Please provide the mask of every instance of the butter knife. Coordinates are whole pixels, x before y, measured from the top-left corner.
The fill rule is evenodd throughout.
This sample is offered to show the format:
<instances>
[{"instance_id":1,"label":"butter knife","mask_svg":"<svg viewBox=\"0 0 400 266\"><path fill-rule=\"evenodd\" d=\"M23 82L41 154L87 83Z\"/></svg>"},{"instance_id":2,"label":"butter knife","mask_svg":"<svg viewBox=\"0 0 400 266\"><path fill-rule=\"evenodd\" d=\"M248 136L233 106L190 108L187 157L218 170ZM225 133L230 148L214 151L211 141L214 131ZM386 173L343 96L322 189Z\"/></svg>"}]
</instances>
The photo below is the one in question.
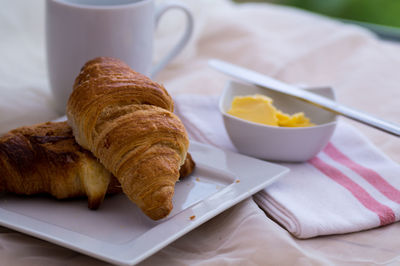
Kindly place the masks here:
<instances>
[{"instance_id":1,"label":"butter knife","mask_svg":"<svg viewBox=\"0 0 400 266\"><path fill-rule=\"evenodd\" d=\"M361 111L345 106L334 101L305 90L300 89L292 85L287 84L267 76L245 68L216 59L212 59L208 62L210 66L219 71L230 76L260 87L265 87L297 98L327 110L365 124L396 136L400 136L400 126L391 122L380 119Z\"/></svg>"}]
</instances>

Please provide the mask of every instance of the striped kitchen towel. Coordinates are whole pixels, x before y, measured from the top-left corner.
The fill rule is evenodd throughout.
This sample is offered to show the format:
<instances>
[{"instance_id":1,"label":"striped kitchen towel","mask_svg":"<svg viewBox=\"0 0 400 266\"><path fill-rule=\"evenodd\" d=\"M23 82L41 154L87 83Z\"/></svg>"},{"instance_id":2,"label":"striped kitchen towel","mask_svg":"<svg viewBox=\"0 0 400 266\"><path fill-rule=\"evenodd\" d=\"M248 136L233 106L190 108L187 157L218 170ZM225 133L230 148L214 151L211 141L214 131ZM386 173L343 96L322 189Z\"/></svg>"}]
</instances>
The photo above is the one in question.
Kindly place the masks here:
<instances>
[{"instance_id":1,"label":"striped kitchen towel","mask_svg":"<svg viewBox=\"0 0 400 266\"><path fill-rule=\"evenodd\" d=\"M281 178L257 194L253 198L260 207L297 238L308 238L316 236L354 232L374 228L395 222L400 219L400 165L392 161L376 148L362 135L354 128L345 122L340 121L330 142L319 154L307 162L292 164L286 163L282 165L291 169L290 173ZM176 112L185 125L189 134L192 139L228 150L236 151L229 138L224 128L222 118L218 110L218 96L180 95L175 98Z\"/></svg>"}]
</instances>

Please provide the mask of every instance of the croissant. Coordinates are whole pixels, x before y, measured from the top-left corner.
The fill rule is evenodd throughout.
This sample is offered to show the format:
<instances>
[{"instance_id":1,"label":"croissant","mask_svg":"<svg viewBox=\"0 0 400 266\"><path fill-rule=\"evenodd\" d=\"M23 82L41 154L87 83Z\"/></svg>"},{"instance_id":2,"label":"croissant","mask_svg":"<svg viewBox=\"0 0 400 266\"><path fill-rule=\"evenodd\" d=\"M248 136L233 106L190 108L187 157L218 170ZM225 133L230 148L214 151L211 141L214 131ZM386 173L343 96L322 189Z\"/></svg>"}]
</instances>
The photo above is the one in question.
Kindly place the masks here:
<instances>
[{"instance_id":1,"label":"croissant","mask_svg":"<svg viewBox=\"0 0 400 266\"><path fill-rule=\"evenodd\" d=\"M117 59L105 57L99 57L88 62L84 65L76 79L67 106L67 112L68 122L72 128L76 141L83 147L91 151L100 161L120 182L123 192L149 217L156 220L166 217L172 209L172 200L175 184L179 177L179 168L184 164L189 144L187 133L181 121L173 112L173 101L164 87L145 76L132 70L129 66Z\"/></svg>"},{"instance_id":2,"label":"croissant","mask_svg":"<svg viewBox=\"0 0 400 266\"><path fill-rule=\"evenodd\" d=\"M72 133L72 129L64 122L49 122L26 127L22 127L11 131L0 138L0 192L10 192L23 195L44 194L49 194L59 199L87 196L89 209L98 209L106 194L112 194L122 192L121 187L117 179L99 163L97 159L89 152L77 144ZM194 163L189 153L180 171L180 177L182 178L188 175L193 171Z\"/></svg>"},{"instance_id":3,"label":"croissant","mask_svg":"<svg viewBox=\"0 0 400 266\"><path fill-rule=\"evenodd\" d=\"M75 142L71 129L66 122L53 123L49 122L28 127L22 127L11 131L0 138L0 192L11 192L26 195L45 193L50 194L59 199L88 196L88 208L94 209L98 208L107 191L116 192L120 191L118 182L113 181L111 173L102 166L91 153L83 149Z\"/></svg>"}]
</instances>

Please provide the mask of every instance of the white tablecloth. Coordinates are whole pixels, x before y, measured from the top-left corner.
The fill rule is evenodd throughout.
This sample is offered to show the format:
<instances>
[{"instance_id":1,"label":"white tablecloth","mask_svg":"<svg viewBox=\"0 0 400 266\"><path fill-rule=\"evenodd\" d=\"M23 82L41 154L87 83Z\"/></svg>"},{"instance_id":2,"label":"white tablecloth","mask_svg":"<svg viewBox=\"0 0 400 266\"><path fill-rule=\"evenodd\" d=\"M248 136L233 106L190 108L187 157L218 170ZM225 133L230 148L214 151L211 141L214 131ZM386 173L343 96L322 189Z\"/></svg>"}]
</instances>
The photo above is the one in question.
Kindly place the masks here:
<instances>
[{"instance_id":1,"label":"white tablecloth","mask_svg":"<svg viewBox=\"0 0 400 266\"><path fill-rule=\"evenodd\" d=\"M294 9L264 4L236 5L224 0L185 0L195 13L196 25L194 36L186 50L157 77L174 96L181 93L219 94L228 78L207 67L207 60L212 57L224 59L292 83L314 85L331 85L336 89L338 101L400 124L399 100L400 96L400 45L380 40L364 29ZM144 261L143 265L332 265L400 265L400 227L398 223L365 232L314 238L307 240L298 240L265 215L251 199L247 199L179 239ZM44 34L44 1L21 0L17 1L0 0L0 133L16 127L57 118L47 80ZM0 227L0 265L102 265L106 263L26 235ZM398 138L353 122L377 146L395 161L400 162L400 142ZM180 15L171 14L157 32L155 60L161 57L164 49L173 43L175 34L181 27Z\"/></svg>"}]
</instances>

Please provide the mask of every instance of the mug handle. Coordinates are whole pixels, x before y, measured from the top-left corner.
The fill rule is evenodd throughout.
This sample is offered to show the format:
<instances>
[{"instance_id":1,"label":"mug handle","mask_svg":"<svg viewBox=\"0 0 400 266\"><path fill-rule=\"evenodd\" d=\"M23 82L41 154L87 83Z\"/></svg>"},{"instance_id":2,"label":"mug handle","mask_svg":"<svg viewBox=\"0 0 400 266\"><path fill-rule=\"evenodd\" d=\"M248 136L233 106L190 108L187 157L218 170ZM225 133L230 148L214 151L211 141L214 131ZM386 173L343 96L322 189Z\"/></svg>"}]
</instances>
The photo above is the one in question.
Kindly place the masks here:
<instances>
[{"instance_id":1,"label":"mug handle","mask_svg":"<svg viewBox=\"0 0 400 266\"><path fill-rule=\"evenodd\" d=\"M153 67L150 74L150 77L154 77L156 75L174 58L180 53L189 40L192 34L193 30L194 21L193 16L190 10L186 6L179 3L167 3L162 5L157 8L155 15L155 26L156 28L161 18L169 9L178 9L184 12L186 16L186 27L184 33L180 39L171 50L171 51L160 60L160 62Z\"/></svg>"}]
</instances>

